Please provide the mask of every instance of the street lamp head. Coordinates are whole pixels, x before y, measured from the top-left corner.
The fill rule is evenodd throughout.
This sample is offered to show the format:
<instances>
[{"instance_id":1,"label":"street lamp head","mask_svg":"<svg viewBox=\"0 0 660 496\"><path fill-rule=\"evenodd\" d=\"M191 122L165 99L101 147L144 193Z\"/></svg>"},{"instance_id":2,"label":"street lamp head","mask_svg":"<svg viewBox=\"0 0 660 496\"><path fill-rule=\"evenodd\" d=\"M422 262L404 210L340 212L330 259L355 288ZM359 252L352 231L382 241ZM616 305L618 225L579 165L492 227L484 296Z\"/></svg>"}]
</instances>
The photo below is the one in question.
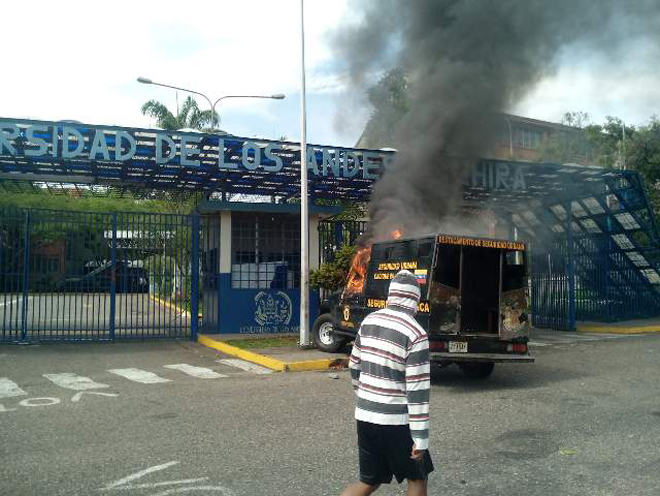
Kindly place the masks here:
<instances>
[{"instance_id":1,"label":"street lamp head","mask_svg":"<svg viewBox=\"0 0 660 496\"><path fill-rule=\"evenodd\" d=\"M270 96L270 98L275 99L282 100L280 99L285 99L285 95L281 93L277 93Z\"/></svg>"},{"instance_id":2,"label":"street lamp head","mask_svg":"<svg viewBox=\"0 0 660 496\"><path fill-rule=\"evenodd\" d=\"M151 79L143 77L138 77L137 80L139 83L146 84L153 84L153 82Z\"/></svg>"}]
</instances>

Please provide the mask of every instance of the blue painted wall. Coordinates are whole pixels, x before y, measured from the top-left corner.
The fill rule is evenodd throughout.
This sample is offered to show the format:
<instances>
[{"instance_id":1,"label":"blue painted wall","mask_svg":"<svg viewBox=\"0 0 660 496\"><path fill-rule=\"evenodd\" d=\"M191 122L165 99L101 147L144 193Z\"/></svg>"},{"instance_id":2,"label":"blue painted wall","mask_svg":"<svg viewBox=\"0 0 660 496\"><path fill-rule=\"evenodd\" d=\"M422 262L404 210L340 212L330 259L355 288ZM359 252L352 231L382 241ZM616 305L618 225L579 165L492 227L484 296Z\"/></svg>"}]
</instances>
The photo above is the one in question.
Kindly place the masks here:
<instances>
[{"instance_id":1,"label":"blue painted wall","mask_svg":"<svg viewBox=\"0 0 660 496\"><path fill-rule=\"evenodd\" d=\"M253 334L299 332L300 296L300 290L258 289L231 289L231 274L219 274L218 298L219 302L219 319L217 332L224 334ZM318 315L320 303L318 292L313 290L310 294L310 327Z\"/></svg>"}]
</instances>

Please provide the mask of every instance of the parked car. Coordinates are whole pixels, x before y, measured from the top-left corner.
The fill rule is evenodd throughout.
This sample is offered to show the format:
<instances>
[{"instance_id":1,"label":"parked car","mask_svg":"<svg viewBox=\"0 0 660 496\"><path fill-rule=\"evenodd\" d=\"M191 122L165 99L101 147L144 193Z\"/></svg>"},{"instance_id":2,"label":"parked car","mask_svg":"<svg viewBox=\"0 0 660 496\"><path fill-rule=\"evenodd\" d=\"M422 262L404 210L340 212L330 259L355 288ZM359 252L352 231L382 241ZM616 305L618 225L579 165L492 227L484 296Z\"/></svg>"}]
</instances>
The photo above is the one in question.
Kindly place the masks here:
<instances>
[{"instance_id":1,"label":"parked car","mask_svg":"<svg viewBox=\"0 0 660 496\"><path fill-rule=\"evenodd\" d=\"M112 289L112 279L113 269L112 262L108 261L89 271L81 277L74 277L68 278L58 284L58 290L66 292L90 292L109 293ZM143 268L134 266L131 262L117 261L114 268L115 274L115 291L118 293L148 293L149 289L149 283L147 271Z\"/></svg>"}]
</instances>

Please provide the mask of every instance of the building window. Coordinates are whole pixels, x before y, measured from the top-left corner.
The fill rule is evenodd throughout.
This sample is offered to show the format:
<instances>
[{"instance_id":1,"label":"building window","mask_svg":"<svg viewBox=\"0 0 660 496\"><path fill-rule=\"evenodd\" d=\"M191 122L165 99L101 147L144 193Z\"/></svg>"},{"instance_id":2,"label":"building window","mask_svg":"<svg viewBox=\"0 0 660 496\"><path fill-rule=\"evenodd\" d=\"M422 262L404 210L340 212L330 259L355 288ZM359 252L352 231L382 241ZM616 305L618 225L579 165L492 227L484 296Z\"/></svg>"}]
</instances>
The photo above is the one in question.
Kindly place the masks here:
<instances>
[{"instance_id":1,"label":"building window","mask_svg":"<svg viewBox=\"0 0 660 496\"><path fill-rule=\"evenodd\" d=\"M298 216L287 214L269 214L234 212L232 216L232 269L231 273L232 289L288 289L299 288L300 282L300 224Z\"/></svg>"},{"instance_id":2,"label":"building window","mask_svg":"<svg viewBox=\"0 0 660 496\"><path fill-rule=\"evenodd\" d=\"M521 128L515 128L513 131L513 144L515 147L527 149L538 149L541 143L542 139L542 133L536 130Z\"/></svg>"}]
</instances>

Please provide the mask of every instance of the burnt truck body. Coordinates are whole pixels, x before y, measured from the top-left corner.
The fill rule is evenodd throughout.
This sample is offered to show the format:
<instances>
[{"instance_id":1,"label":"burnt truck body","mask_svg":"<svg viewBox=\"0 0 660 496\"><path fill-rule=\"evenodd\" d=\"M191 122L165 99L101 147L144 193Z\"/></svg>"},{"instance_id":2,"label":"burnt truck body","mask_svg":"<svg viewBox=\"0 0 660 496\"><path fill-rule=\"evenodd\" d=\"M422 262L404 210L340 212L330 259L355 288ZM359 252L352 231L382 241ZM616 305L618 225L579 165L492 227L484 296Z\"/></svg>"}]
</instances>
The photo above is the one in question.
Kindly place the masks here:
<instances>
[{"instance_id":1,"label":"burnt truck body","mask_svg":"<svg viewBox=\"0 0 660 496\"><path fill-rule=\"evenodd\" d=\"M390 281L399 270L406 269L415 274L421 290L421 299L416 319L428 333L431 361L437 365L458 364L467 376L476 378L489 376L496 362L533 363L527 347L529 330L527 259L527 246L522 242L441 234L376 243L371 246L369 259L360 284L355 284L355 267L343 292L332 296L326 306L327 312L318 318L313 329L313 337L318 347L326 351L336 351L355 337L362 321L369 313L385 307Z\"/></svg>"}]
</instances>

